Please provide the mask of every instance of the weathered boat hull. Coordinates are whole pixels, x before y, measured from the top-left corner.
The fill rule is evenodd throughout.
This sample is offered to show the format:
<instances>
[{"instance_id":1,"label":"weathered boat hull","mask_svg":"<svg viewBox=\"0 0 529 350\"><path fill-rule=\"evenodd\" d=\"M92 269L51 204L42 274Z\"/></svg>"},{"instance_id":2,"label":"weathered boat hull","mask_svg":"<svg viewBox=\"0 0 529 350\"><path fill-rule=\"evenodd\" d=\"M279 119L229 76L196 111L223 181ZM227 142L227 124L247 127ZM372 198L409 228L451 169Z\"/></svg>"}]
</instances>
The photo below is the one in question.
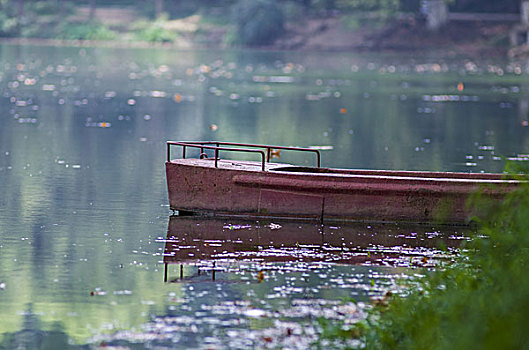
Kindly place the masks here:
<instances>
[{"instance_id":1,"label":"weathered boat hull","mask_svg":"<svg viewBox=\"0 0 529 350\"><path fill-rule=\"evenodd\" d=\"M176 159L166 162L166 171L170 208L185 213L256 217L287 217L333 221L425 222L465 223L475 213L466 206L469 196L478 191L483 191L484 197L497 201L516 186L516 181L504 180L500 174L482 174L394 171L349 170L295 167L283 164L267 163L265 171L261 170L261 163L211 159Z\"/></svg>"}]
</instances>

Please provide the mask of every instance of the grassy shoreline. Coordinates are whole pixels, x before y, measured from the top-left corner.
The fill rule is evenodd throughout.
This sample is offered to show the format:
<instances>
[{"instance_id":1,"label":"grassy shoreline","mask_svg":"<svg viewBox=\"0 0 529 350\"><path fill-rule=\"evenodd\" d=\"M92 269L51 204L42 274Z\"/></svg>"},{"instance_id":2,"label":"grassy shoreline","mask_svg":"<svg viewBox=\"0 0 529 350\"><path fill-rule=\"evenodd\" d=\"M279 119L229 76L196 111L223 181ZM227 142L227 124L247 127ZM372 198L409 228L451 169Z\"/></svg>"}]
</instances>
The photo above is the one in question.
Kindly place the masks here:
<instances>
[{"instance_id":1,"label":"grassy shoreline","mask_svg":"<svg viewBox=\"0 0 529 350\"><path fill-rule=\"evenodd\" d=\"M499 206L481 219L478 233L466 247L467 251L459 257L457 263L442 270L425 272L425 276L406 298L388 295L382 302L375 303L367 320L345 330L342 325L328 325L324 332L345 340L358 339L363 347L370 349L485 349L529 349L529 335L526 331L526 316L529 312L529 282L526 275L529 265L529 182L521 183L520 189L509 194ZM516 169L524 172L520 179L527 181L528 169ZM481 205L477 196L473 205Z\"/></svg>"}]
</instances>

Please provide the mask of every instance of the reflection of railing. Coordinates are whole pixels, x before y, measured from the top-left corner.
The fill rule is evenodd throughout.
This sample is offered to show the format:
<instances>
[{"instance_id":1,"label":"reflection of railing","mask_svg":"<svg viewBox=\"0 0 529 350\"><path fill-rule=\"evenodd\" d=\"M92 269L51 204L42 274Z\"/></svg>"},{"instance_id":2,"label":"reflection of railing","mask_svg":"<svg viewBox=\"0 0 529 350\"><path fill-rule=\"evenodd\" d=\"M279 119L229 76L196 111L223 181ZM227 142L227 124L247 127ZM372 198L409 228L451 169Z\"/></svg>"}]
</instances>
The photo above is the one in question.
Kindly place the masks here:
<instances>
[{"instance_id":1,"label":"reflection of railing","mask_svg":"<svg viewBox=\"0 0 529 350\"><path fill-rule=\"evenodd\" d=\"M451 248L458 248L472 232L472 228L463 228L459 226L447 226L432 234L430 226L417 224L372 224L368 226L361 222L342 223L339 227L328 225L321 225L313 222L283 221L279 224L275 221L265 220L255 221L238 218L228 224L223 218L170 216L166 237L157 239L158 243L166 243L163 251L164 275L164 282L178 282L186 279L207 278L211 275L212 280L216 279L216 274L232 270L233 264L254 262L259 263L309 262L347 264L356 265L360 264L401 266L410 263L426 264L424 257L428 257L428 261L451 259L453 255L438 250L439 245ZM410 240L410 231L416 239ZM392 247L407 247L398 250ZM195 267L184 270L184 266Z\"/></svg>"},{"instance_id":2,"label":"reflection of railing","mask_svg":"<svg viewBox=\"0 0 529 350\"><path fill-rule=\"evenodd\" d=\"M167 141L167 161L170 162L171 160L170 152L171 146L182 146L182 158L186 158L186 151L187 147L196 148L200 148L200 159L208 157L204 150L214 150L214 155L215 167L218 167L219 151L243 152L250 153L259 153L261 156L262 170L265 171L265 162L270 162L274 150L287 150L307 152L312 152L316 154L317 167L319 168L321 163L319 150L309 148L278 146L254 144L242 143L211 141ZM222 147L224 146L236 146L234 147Z\"/></svg>"}]
</instances>

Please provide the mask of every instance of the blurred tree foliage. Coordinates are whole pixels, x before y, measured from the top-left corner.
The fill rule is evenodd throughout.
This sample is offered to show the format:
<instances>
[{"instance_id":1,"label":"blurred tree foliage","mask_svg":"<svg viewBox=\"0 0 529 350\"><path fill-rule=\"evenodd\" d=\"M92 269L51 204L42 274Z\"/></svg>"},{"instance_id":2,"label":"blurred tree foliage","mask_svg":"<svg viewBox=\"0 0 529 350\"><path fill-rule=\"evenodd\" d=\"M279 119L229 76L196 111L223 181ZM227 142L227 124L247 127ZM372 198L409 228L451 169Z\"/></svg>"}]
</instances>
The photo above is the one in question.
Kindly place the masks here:
<instances>
[{"instance_id":1,"label":"blurred tree foliage","mask_svg":"<svg viewBox=\"0 0 529 350\"><path fill-rule=\"evenodd\" d=\"M334 16L349 16L349 22L359 23L366 18L384 23L402 12L420 13L421 0L198 0L191 1L177 0L7 0L0 0L0 37L38 37L47 38L79 36L79 39L91 38L95 39L119 37L101 24L94 21L95 8L116 7L135 8L137 13L145 19L157 22L155 26L145 26L138 38L152 38L156 41L166 41L173 37L173 33L166 32L163 26L163 21L187 17L199 13L206 21L229 27L227 43L250 45L268 45L284 33L285 23L293 21L302 21L309 17ZM450 11L477 12L519 12L520 0L444 0L450 3ZM75 15L79 6L88 7L88 14L85 19ZM133 23L122 31L135 31Z\"/></svg>"},{"instance_id":2,"label":"blurred tree foliage","mask_svg":"<svg viewBox=\"0 0 529 350\"><path fill-rule=\"evenodd\" d=\"M520 10L520 0L504 0L500 1L482 0L457 0L452 2L450 6L450 10L456 12L499 12L518 13Z\"/></svg>"},{"instance_id":3,"label":"blurred tree foliage","mask_svg":"<svg viewBox=\"0 0 529 350\"><path fill-rule=\"evenodd\" d=\"M350 11L370 11L383 9L389 11L397 11L399 7L400 0L312 0L309 2L309 6L318 9L336 10L349 12Z\"/></svg>"},{"instance_id":4,"label":"blurred tree foliage","mask_svg":"<svg viewBox=\"0 0 529 350\"><path fill-rule=\"evenodd\" d=\"M18 31L19 21L18 14L14 5L15 5L13 1L5 0L0 0L0 34L3 36L10 36L15 35Z\"/></svg>"},{"instance_id":5,"label":"blurred tree foliage","mask_svg":"<svg viewBox=\"0 0 529 350\"><path fill-rule=\"evenodd\" d=\"M237 37L241 44L248 45L263 45L270 44L284 32L284 18L281 9L275 0L241 0L235 7L233 13L233 20L236 25Z\"/></svg>"}]
</instances>

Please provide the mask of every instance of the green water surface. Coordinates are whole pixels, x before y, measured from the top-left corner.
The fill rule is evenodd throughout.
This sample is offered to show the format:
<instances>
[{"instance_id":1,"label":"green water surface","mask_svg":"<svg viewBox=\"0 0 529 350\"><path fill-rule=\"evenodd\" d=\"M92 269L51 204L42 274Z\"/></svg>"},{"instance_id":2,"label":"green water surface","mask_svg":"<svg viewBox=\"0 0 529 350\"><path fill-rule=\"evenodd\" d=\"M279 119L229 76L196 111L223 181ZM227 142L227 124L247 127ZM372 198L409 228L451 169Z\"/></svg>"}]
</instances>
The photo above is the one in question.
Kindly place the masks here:
<instances>
[{"instance_id":1,"label":"green water surface","mask_svg":"<svg viewBox=\"0 0 529 350\"><path fill-rule=\"evenodd\" d=\"M37 348L96 347L106 343L141 348L155 345L164 348L204 347L233 348L265 347L273 340L286 347L292 334L294 343L315 338L317 330L312 321L318 317L343 317L329 313L352 298L368 303L368 297L382 293L407 268L334 264L327 262L295 262L226 261L213 282L210 274L196 276L196 265L184 265L184 275L196 277L164 284L164 251L170 213L164 178L165 140L213 140L321 147L323 166L350 168L501 172L504 157L523 162L529 160L529 85L525 62L492 62L462 58L416 57L346 53L309 53L253 51L191 51L0 45L0 348ZM313 158L282 152L280 161L312 166ZM219 222L218 231L233 229L234 222ZM179 276L179 265L169 265L169 276ZM448 237L459 229L443 229ZM399 233L413 240L412 232ZM367 224L365 234L373 234ZM264 280L257 275L264 270Z\"/></svg>"}]
</instances>

